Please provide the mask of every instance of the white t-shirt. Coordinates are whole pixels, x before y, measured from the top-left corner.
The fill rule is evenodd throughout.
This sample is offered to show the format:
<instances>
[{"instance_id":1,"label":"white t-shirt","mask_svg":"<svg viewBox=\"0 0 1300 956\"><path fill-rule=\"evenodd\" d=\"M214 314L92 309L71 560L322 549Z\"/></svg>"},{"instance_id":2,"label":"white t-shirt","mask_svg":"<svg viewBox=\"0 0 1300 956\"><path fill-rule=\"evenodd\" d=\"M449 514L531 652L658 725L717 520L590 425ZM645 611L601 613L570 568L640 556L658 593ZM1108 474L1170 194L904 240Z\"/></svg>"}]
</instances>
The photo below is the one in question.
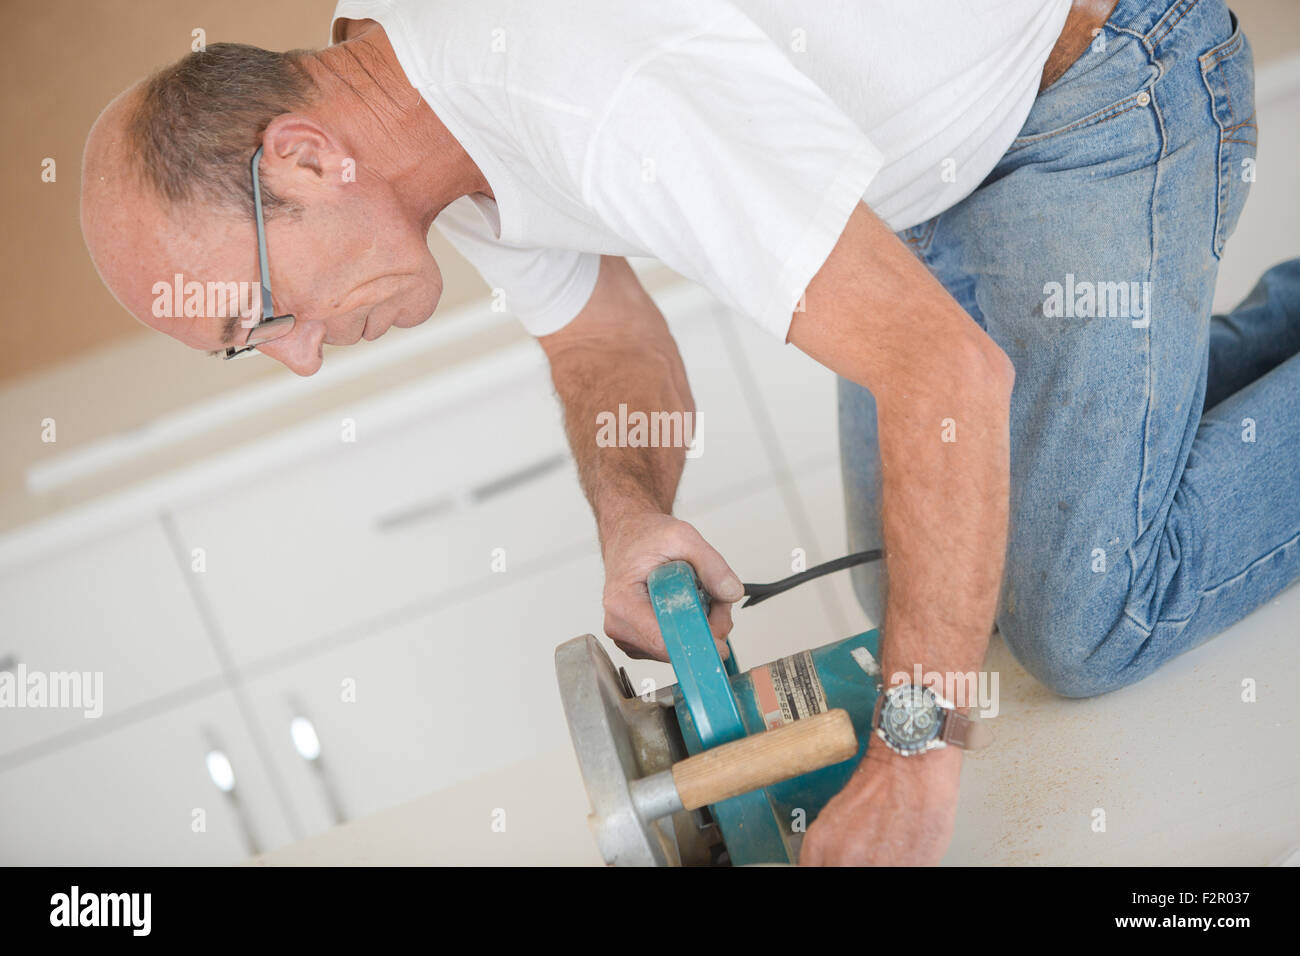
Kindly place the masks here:
<instances>
[{"instance_id":1,"label":"white t-shirt","mask_svg":"<svg viewBox=\"0 0 1300 956\"><path fill-rule=\"evenodd\" d=\"M495 197L461 196L435 222L535 336L555 332L578 314L593 290L601 254L656 257L784 340L798 299L830 253L858 201L864 201L896 231L925 221L967 196L988 174L1019 131L1037 93L1042 68L1066 19L1069 0L444 0L339 0L334 19L372 19L383 25L404 73L483 173Z\"/></svg>"}]
</instances>

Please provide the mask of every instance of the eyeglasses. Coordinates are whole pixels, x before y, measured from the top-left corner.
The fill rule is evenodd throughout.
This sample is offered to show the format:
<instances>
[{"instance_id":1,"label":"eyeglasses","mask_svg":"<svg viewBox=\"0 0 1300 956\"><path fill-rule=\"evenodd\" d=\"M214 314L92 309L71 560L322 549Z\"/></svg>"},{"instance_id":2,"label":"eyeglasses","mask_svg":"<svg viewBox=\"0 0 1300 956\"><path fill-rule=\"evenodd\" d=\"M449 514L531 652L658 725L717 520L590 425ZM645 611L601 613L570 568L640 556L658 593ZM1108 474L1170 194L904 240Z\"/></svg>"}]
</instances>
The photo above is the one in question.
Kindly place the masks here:
<instances>
[{"instance_id":1,"label":"eyeglasses","mask_svg":"<svg viewBox=\"0 0 1300 956\"><path fill-rule=\"evenodd\" d=\"M247 355L259 346L288 334L294 326L294 316L290 314L276 316L271 292L264 219L259 178L259 163L264 151L260 145L252 158L251 166L260 273L260 319L250 327L249 335L242 346L224 349L224 359L228 360Z\"/></svg>"}]
</instances>

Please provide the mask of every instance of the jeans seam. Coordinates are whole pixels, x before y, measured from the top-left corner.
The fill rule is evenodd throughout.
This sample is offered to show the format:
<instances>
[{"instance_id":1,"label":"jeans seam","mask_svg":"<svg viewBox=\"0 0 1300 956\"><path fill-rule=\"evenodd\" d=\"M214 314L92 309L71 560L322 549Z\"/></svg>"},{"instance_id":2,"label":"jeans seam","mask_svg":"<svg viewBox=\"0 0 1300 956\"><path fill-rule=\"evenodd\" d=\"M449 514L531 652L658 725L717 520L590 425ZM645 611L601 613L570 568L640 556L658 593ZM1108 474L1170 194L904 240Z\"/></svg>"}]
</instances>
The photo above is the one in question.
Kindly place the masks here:
<instances>
[{"instance_id":1,"label":"jeans seam","mask_svg":"<svg viewBox=\"0 0 1300 956\"><path fill-rule=\"evenodd\" d=\"M1148 627L1140 622L1133 615L1127 604L1123 610L1123 616L1129 620L1145 637L1149 638L1154 632L1154 627ZM1100 648L1100 644L1090 655Z\"/></svg>"},{"instance_id":2,"label":"jeans seam","mask_svg":"<svg viewBox=\"0 0 1300 956\"><path fill-rule=\"evenodd\" d=\"M1216 591L1228 585L1249 574L1257 565L1283 550L1290 547L1300 541L1300 532L1252 561L1246 567L1236 574L1200 592L1202 598L1210 596Z\"/></svg>"},{"instance_id":3,"label":"jeans seam","mask_svg":"<svg viewBox=\"0 0 1300 956\"><path fill-rule=\"evenodd\" d=\"M1238 52L1245 40L1245 35L1238 26L1236 35L1219 48L1214 49L1198 58L1203 72L1207 72L1217 67L1219 63Z\"/></svg>"},{"instance_id":4,"label":"jeans seam","mask_svg":"<svg viewBox=\"0 0 1300 956\"><path fill-rule=\"evenodd\" d=\"M1236 15L1231 15L1231 34L1228 39L1198 58L1203 85L1209 97L1212 116L1220 135L1216 148L1216 197L1213 235L1211 249L1216 260L1221 260L1226 245L1225 216L1231 197L1236 172L1225 167L1228 161L1227 148L1230 144L1243 145L1257 150L1258 134L1255 109L1246 117L1240 116L1232 95L1232 87L1226 75L1215 74L1232 58L1248 50L1248 40ZM1252 140L1245 136L1252 128L1256 131ZM1224 107L1228 110L1226 119L1221 117Z\"/></svg>"},{"instance_id":5,"label":"jeans seam","mask_svg":"<svg viewBox=\"0 0 1300 956\"><path fill-rule=\"evenodd\" d=\"M1144 490L1147 482L1150 453L1152 402L1152 369L1150 321L1143 330L1145 367L1144 400L1145 405L1142 424L1141 459L1135 498L1134 545L1145 535ZM1152 95L1151 108L1156 118L1160 141L1158 154L1155 163L1148 208L1148 227L1151 238L1149 258L1144 271L1146 280L1150 282L1158 251L1159 240L1156 211L1167 145L1167 137L1158 101ZM1134 550L1131 546L1128 550L1129 564L1129 582L1122 613L1149 637L1154 628L1140 623L1132 611L1131 602L1137 576L1137 563ZM1152 58L1158 70L1157 79L1165 73L1163 67L1156 58Z\"/></svg>"},{"instance_id":6,"label":"jeans seam","mask_svg":"<svg viewBox=\"0 0 1300 956\"><path fill-rule=\"evenodd\" d=\"M1199 0L1185 0L1184 3L1171 8L1152 29L1149 35L1151 46L1155 47L1166 38L1176 24L1196 6ZM1169 21L1175 11L1179 11L1176 17ZM1161 26L1170 21L1162 31ZM1159 30L1159 36L1155 35Z\"/></svg>"},{"instance_id":7,"label":"jeans seam","mask_svg":"<svg viewBox=\"0 0 1300 956\"><path fill-rule=\"evenodd\" d=\"M1144 353L1146 367L1145 396L1145 408L1143 422L1142 455L1137 498L1137 516L1136 529L1140 538L1144 516L1144 491L1148 476L1150 453L1152 392L1151 321L1150 315L1143 331L1145 348ZM1156 98L1151 96L1151 109L1156 118L1160 139L1159 151L1155 162L1148 208L1148 227L1151 238L1149 258L1144 271L1146 280L1150 283L1159 252L1159 238L1156 212L1167 145L1162 113Z\"/></svg>"},{"instance_id":8,"label":"jeans seam","mask_svg":"<svg viewBox=\"0 0 1300 956\"><path fill-rule=\"evenodd\" d=\"M1116 25L1110 25L1115 32L1127 35L1139 41L1150 51L1150 45L1146 36L1130 28Z\"/></svg>"},{"instance_id":9,"label":"jeans seam","mask_svg":"<svg viewBox=\"0 0 1300 956\"><path fill-rule=\"evenodd\" d=\"M1229 116L1235 121L1237 117L1237 112L1231 96L1231 89L1228 82L1222 84L1225 97L1227 101ZM1225 135L1241 128L1245 124L1242 122L1237 122L1232 125L1221 130L1221 142ZM1216 59L1215 66L1210 69L1217 68L1219 64L1224 61L1221 59ZM1217 126L1218 118L1216 114L1215 118Z\"/></svg>"}]
</instances>

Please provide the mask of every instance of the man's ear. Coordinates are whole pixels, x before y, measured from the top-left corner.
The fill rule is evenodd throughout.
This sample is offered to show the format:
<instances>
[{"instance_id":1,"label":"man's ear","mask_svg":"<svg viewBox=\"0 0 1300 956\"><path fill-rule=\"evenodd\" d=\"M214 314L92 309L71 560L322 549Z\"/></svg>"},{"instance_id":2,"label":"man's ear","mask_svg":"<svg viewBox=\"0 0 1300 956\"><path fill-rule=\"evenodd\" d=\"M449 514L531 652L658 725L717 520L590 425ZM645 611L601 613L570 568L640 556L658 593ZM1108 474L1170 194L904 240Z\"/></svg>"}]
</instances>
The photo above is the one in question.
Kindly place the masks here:
<instances>
[{"instance_id":1,"label":"man's ear","mask_svg":"<svg viewBox=\"0 0 1300 956\"><path fill-rule=\"evenodd\" d=\"M267 168L284 181L291 181L303 173L308 173L316 180L332 185L343 181L343 164L346 158L338 144L320 124L305 115L294 113L284 113L272 119L265 131L263 139L263 162L267 164Z\"/></svg>"}]
</instances>

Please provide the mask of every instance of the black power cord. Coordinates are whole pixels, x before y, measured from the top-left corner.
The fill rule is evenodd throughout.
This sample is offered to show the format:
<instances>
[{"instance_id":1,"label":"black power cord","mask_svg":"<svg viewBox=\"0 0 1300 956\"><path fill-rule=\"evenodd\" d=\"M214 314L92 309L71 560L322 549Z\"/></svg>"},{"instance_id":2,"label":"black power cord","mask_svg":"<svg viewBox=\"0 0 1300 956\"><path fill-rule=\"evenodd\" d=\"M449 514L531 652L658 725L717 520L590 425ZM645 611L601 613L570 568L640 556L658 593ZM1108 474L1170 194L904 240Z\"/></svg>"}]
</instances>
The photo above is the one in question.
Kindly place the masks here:
<instances>
[{"instance_id":1,"label":"black power cord","mask_svg":"<svg viewBox=\"0 0 1300 956\"><path fill-rule=\"evenodd\" d=\"M761 584L743 583L744 593L748 598L740 607L749 607L808 581L824 575L880 559L883 555L883 550L875 549L851 554L813 567L799 573L772 583Z\"/></svg>"}]
</instances>

